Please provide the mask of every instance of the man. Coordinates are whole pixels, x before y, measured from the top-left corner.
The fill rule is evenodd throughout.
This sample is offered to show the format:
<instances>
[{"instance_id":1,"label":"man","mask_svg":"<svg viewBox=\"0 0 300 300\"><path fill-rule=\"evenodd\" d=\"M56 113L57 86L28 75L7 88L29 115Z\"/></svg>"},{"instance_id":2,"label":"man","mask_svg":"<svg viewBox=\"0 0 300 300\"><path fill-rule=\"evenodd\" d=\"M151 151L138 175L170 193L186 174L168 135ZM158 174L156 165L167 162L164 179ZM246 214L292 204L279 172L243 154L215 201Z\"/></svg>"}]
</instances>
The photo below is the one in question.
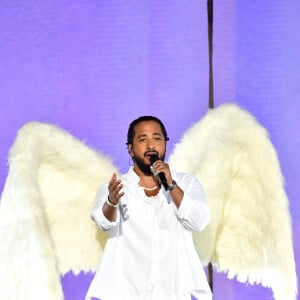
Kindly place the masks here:
<instances>
[{"instance_id":1,"label":"man","mask_svg":"<svg viewBox=\"0 0 300 300\"><path fill-rule=\"evenodd\" d=\"M109 232L109 238L106 244L101 263L85 299L118 300L189 300L193 299L210 300L212 297L202 265L194 247L192 236L192 231L202 231L208 223L210 216L201 185L192 174L187 174L171 172L168 164L164 161L168 139L166 130L162 122L158 118L150 116L143 116L133 121L130 125L127 137L127 147L134 164L130 169L128 173L119 177L114 173L109 183L102 187L97 194L92 214L100 229ZM164 174L167 184L167 191L161 184L160 174ZM153 156L159 157L153 164Z\"/></svg>"}]
</instances>

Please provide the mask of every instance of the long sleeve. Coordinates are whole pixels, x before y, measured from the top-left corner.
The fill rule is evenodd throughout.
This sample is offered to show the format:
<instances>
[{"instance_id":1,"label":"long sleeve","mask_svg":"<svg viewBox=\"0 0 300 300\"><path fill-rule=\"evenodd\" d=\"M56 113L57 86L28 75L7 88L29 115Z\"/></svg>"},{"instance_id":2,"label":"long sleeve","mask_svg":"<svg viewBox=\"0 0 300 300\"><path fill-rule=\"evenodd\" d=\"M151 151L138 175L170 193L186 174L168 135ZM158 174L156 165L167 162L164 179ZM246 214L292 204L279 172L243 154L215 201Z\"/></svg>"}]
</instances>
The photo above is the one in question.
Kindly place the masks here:
<instances>
[{"instance_id":1,"label":"long sleeve","mask_svg":"<svg viewBox=\"0 0 300 300\"><path fill-rule=\"evenodd\" d=\"M116 221L112 222L105 217L102 209L105 202L108 196L108 185L106 182L99 190L96 195L92 211L92 217L102 231L107 231L116 226L120 221L120 213L118 209L117 211L117 216Z\"/></svg>"},{"instance_id":2,"label":"long sleeve","mask_svg":"<svg viewBox=\"0 0 300 300\"><path fill-rule=\"evenodd\" d=\"M204 192L202 187L200 183L194 175L189 173L185 174L178 174L178 185L182 188L184 192L184 196L180 206L175 212L178 218L182 224L187 230L194 231L201 231L207 226L210 221L210 214L208 206L206 202Z\"/></svg>"}]
</instances>

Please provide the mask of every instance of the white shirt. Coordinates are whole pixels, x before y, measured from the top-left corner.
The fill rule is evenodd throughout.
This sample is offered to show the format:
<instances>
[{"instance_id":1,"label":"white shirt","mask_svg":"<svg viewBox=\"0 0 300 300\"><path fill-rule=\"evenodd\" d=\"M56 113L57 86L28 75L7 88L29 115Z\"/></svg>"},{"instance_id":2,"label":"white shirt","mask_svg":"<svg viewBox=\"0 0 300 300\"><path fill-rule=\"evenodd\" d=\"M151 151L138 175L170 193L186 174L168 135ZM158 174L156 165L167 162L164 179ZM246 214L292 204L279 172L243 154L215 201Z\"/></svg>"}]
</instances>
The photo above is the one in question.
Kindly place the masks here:
<instances>
[{"instance_id":1,"label":"white shirt","mask_svg":"<svg viewBox=\"0 0 300 300\"><path fill-rule=\"evenodd\" d=\"M192 231L202 231L208 223L210 218L209 210L205 201L202 187L193 174L171 173L174 179L184 192L184 197L178 210L169 193L162 188L156 197L146 197L143 189L138 184L139 178L131 167L127 174L120 176L125 194L122 198L115 222L110 222L103 214L102 208L108 196L108 184L103 185L97 194L92 215L101 230L108 231L109 235L99 268L90 286L85 299L90 300L92 296L104 300L191 300L191 294L201 300L212 300L212 295L201 262L193 244Z\"/></svg>"}]
</instances>

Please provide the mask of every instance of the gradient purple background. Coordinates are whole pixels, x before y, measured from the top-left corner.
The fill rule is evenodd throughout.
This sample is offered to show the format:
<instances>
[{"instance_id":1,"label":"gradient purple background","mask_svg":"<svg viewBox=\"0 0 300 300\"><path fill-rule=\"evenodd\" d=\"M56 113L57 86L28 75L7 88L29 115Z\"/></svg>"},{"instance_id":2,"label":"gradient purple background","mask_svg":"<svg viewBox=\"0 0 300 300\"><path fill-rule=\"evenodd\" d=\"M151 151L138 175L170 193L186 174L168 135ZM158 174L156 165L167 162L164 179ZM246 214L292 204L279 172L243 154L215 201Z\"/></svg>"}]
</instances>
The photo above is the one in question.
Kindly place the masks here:
<instances>
[{"instance_id":1,"label":"gradient purple background","mask_svg":"<svg viewBox=\"0 0 300 300\"><path fill-rule=\"evenodd\" d=\"M91 1L84 0L74 1L23 1L3 0L0 4L0 188L2 192L7 172L7 155L19 128L26 123L34 120L55 124L69 131L76 137L113 158L115 164L124 173L128 168L128 159L125 144L125 138L129 122L140 115L152 114L161 118L165 123L171 138L168 148L169 153L187 128L197 121L206 113L208 104L208 61L206 1L161 1L157 0L147 1ZM258 1L219 0L214 4L214 52L215 102L216 106L226 102L235 102L252 113L269 132L272 141L277 150L286 184L293 221L294 248L298 274L300 269L300 218L299 189L300 167L299 103L300 85L300 4L299 0L283 1L272 0ZM214 273L214 299L271 299L271 291L260 286L251 286L227 279L225 275ZM94 274L67 275L62 280L66 300L82 300Z\"/></svg>"}]
</instances>

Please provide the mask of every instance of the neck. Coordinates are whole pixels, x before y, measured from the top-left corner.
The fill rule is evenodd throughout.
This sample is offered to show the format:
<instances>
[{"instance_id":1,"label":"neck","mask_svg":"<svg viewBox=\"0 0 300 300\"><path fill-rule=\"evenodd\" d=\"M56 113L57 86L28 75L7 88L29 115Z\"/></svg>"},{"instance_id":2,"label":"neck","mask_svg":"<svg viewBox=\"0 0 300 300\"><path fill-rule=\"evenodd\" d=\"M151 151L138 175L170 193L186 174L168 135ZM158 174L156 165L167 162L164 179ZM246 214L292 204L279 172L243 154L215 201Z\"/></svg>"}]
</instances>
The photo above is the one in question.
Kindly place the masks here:
<instances>
[{"instance_id":1,"label":"neck","mask_svg":"<svg viewBox=\"0 0 300 300\"><path fill-rule=\"evenodd\" d=\"M145 174L135 165L133 169L135 172L139 177L140 178L139 185L145 188L146 189L150 189L159 184L158 179L153 175L147 175Z\"/></svg>"}]
</instances>

